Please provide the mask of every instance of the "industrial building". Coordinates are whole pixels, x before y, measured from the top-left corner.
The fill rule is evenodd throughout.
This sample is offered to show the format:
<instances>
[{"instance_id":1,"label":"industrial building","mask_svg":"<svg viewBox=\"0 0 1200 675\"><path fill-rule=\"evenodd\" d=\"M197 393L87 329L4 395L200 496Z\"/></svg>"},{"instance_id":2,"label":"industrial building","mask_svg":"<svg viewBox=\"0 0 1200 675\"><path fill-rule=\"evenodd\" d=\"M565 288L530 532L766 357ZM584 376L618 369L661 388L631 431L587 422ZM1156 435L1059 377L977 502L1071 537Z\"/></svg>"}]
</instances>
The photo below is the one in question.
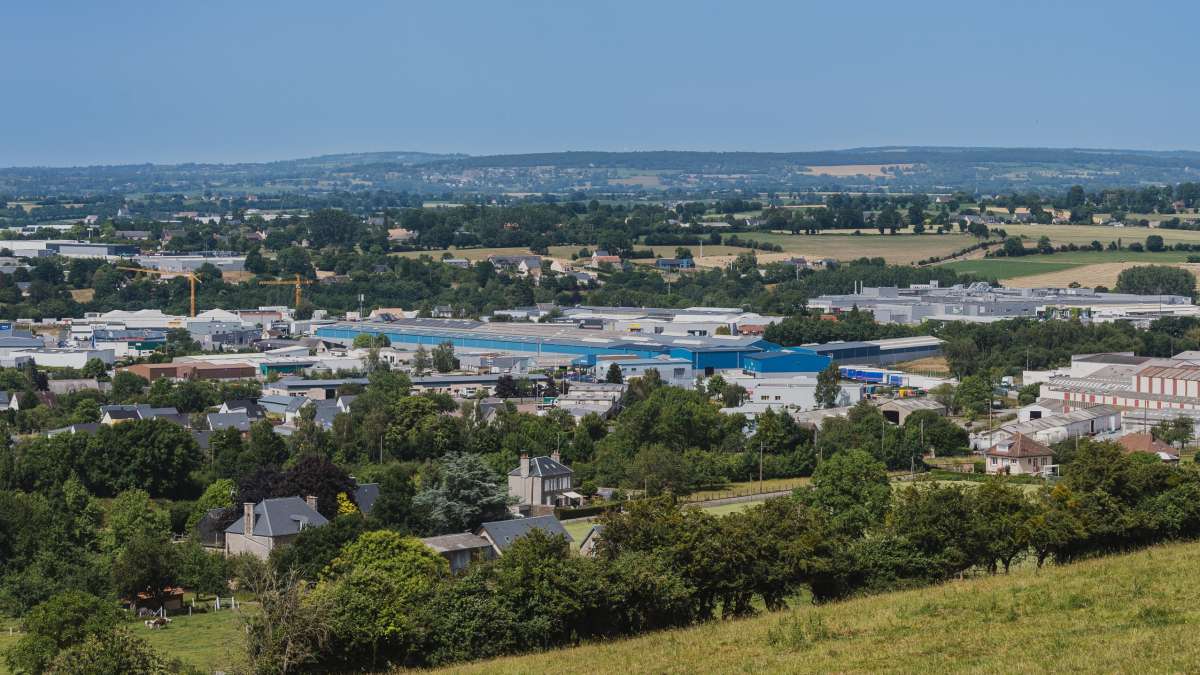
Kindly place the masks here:
<instances>
[{"instance_id":1,"label":"industrial building","mask_svg":"<svg viewBox=\"0 0 1200 675\"><path fill-rule=\"evenodd\" d=\"M1087 321L1100 322L1127 320L1145 328L1155 318L1170 316L1200 316L1200 309L1189 297L1174 295L1142 295L1097 292L1084 288L1001 288L982 283L941 288L936 281L928 284L913 285L906 289L894 287L863 287L856 293L820 296L809 301L809 307L834 314L857 309L871 313L877 322L887 324L918 324L926 320L996 321L1021 317L1031 318L1074 317Z\"/></svg>"},{"instance_id":2,"label":"industrial building","mask_svg":"<svg viewBox=\"0 0 1200 675\"><path fill-rule=\"evenodd\" d=\"M575 355L577 365L594 366L597 357L607 355L630 355L651 359L663 355L688 361L692 368L708 376L717 370L745 368L747 355L780 350L779 346L756 336L725 335L693 336L652 335L588 329L564 324L489 323L467 320L443 319L404 319L391 322L349 322L320 327L316 331L317 337L351 342L359 334L386 335L393 345L424 345L428 348L449 341L456 349L475 350L495 350L536 354L549 353Z\"/></svg>"}]
</instances>

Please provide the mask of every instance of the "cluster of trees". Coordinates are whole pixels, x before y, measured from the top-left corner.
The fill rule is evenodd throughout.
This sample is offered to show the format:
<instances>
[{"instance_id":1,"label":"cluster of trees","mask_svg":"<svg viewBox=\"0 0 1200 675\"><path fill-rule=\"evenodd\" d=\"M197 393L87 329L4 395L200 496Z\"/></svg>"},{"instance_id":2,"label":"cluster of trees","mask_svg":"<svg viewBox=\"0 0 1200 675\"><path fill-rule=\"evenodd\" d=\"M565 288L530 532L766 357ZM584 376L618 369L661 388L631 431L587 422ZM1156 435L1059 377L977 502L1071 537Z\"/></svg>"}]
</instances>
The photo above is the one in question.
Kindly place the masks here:
<instances>
[{"instance_id":1,"label":"cluster of trees","mask_svg":"<svg viewBox=\"0 0 1200 675\"><path fill-rule=\"evenodd\" d=\"M475 562L463 576L449 576L444 561L395 530L358 529L338 522L340 546L322 546L322 558L294 568L275 560L272 601L252 622L249 641L252 655L304 654L294 668L343 669L441 665L645 632L784 607L807 592L818 602L935 583L966 574L998 574L1025 559L1059 564L1200 534L1200 472L1163 464L1148 454L1125 455L1116 444L1084 442L1060 457L1065 477L1055 487L1030 492L999 477L964 485L920 482L894 492L884 465L864 449L840 449L818 465L810 487L724 517L681 508L669 497L642 499L600 517L604 529L593 559L572 555L565 540L536 531L514 542L501 559ZM287 611L294 604L310 609L302 614Z\"/></svg>"}]
</instances>

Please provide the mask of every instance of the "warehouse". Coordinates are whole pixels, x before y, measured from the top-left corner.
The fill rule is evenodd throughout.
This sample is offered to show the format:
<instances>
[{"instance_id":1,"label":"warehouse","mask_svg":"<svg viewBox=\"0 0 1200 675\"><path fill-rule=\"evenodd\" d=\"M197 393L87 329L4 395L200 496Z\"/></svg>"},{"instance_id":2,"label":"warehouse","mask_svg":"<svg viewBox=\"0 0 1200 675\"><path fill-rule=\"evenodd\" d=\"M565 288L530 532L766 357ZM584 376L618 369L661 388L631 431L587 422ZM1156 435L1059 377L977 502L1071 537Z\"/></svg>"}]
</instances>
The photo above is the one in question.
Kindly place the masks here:
<instances>
[{"instance_id":1,"label":"warehouse","mask_svg":"<svg viewBox=\"0 0 1200 675\"><path fill-rule=\"evenodd\" d=\"M930 336L915 336L917 337L887 339L857 342L835 342L820 344L803 345L818 354L829 357L839 364L861 364L884 365L940 355L943 340Z\"/></svg>"},{"instance_id":2,"label":"warehouse","mask_svg":"<svg viewBox=\"0 0 1200 675\"><path fill-rule=\"evenodd\" d=\"M512 323L502 324L450 319L404 319L393 322L345 322L317 328L317 337L348 342L360 334L385 334L393 345L424 345L428 348L447 341L459 349L480 349L541 354L548 353L576 355L581 365L593 366L598 355L632 355L644 358L653 358L663 355L688 360L692 368L709 375L719 369L742 369L746 355L779 350L779 346L755 336L674 336L618 333L611 331L581 329L573 325Z\"/></svg>"}]
</instances>

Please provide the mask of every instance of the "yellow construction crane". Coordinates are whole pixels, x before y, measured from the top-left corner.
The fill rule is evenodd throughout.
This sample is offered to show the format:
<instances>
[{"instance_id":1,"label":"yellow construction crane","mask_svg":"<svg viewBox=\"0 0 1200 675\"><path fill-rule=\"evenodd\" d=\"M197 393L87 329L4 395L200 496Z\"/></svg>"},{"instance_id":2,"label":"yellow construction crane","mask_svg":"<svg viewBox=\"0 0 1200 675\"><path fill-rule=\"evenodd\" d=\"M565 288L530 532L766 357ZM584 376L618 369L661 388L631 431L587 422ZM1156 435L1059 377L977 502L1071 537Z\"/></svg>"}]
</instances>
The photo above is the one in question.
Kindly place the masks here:
<instances>
[{"instance_id":1,"label":"yellow construction crane","mask_svg":"<svg viewBox=\"0 0 1200 675\"><path fill-rule=\"evenodd\" d=\"M190 313L191 317L196 317L196 286L200 281L196 274L189 272L180 272L164 271L146 268L134 267L116 267L120 270L136 272L167 277L185 277L189 280L190 292Z\"/></svg>"},{"instance_id":2,"label":"yellow construction crane","mask_svg":"<svg viewBox=\"0 0 1200 675\"><path fill-rule=\"evenodd\" d=\"M297 273L294 280L261 281L259 285L294 285L295 289L295 306L297 310L300 305L302 297L302 286L314 283L314 281L304 279Z\"/></svg>"}]
</instances>

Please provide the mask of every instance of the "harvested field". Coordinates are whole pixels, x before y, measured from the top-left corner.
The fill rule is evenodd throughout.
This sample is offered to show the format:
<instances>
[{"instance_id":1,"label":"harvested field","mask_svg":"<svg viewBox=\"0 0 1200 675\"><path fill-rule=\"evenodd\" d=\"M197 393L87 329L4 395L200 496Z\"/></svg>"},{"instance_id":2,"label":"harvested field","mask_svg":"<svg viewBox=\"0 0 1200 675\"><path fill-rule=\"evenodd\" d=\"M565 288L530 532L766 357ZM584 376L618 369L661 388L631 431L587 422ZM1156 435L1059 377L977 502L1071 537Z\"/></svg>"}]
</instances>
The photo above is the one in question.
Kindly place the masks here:
<instances>
[{"instance_id":1,"label":"harvested field","mask_svg":"<svg viewBox=\"0 0 1200 675\"><path fill-rule=\"evenodd\" d=\"M907 163L905 164L861 164L845 165L811 166L806 167L806 172L810 175L820 175L836 177L851 177L861 175L871 177L886 177L890 175L884 169L898 168L904 170L912 169L913 164Z\"/></svg>"},{"instance_id":2,"label":"harvested field","mask_svg":"<svg viewBox=\"0 0 1200 675\"><path fill-rule=\"evenodd\" d=\"M1005 286L1025 288L1058 286L1063 288L1074 281L1085 287L1105 286L1111 288L1115 287L1120 272L1125 269L1148 264L1135 262L1115 262L1077 266L1062 270L1001 280ZM1200 274L1200 264L1177 263L1170 266L1186 269L1195 274Z\"/></svg>"}]
</instances>

